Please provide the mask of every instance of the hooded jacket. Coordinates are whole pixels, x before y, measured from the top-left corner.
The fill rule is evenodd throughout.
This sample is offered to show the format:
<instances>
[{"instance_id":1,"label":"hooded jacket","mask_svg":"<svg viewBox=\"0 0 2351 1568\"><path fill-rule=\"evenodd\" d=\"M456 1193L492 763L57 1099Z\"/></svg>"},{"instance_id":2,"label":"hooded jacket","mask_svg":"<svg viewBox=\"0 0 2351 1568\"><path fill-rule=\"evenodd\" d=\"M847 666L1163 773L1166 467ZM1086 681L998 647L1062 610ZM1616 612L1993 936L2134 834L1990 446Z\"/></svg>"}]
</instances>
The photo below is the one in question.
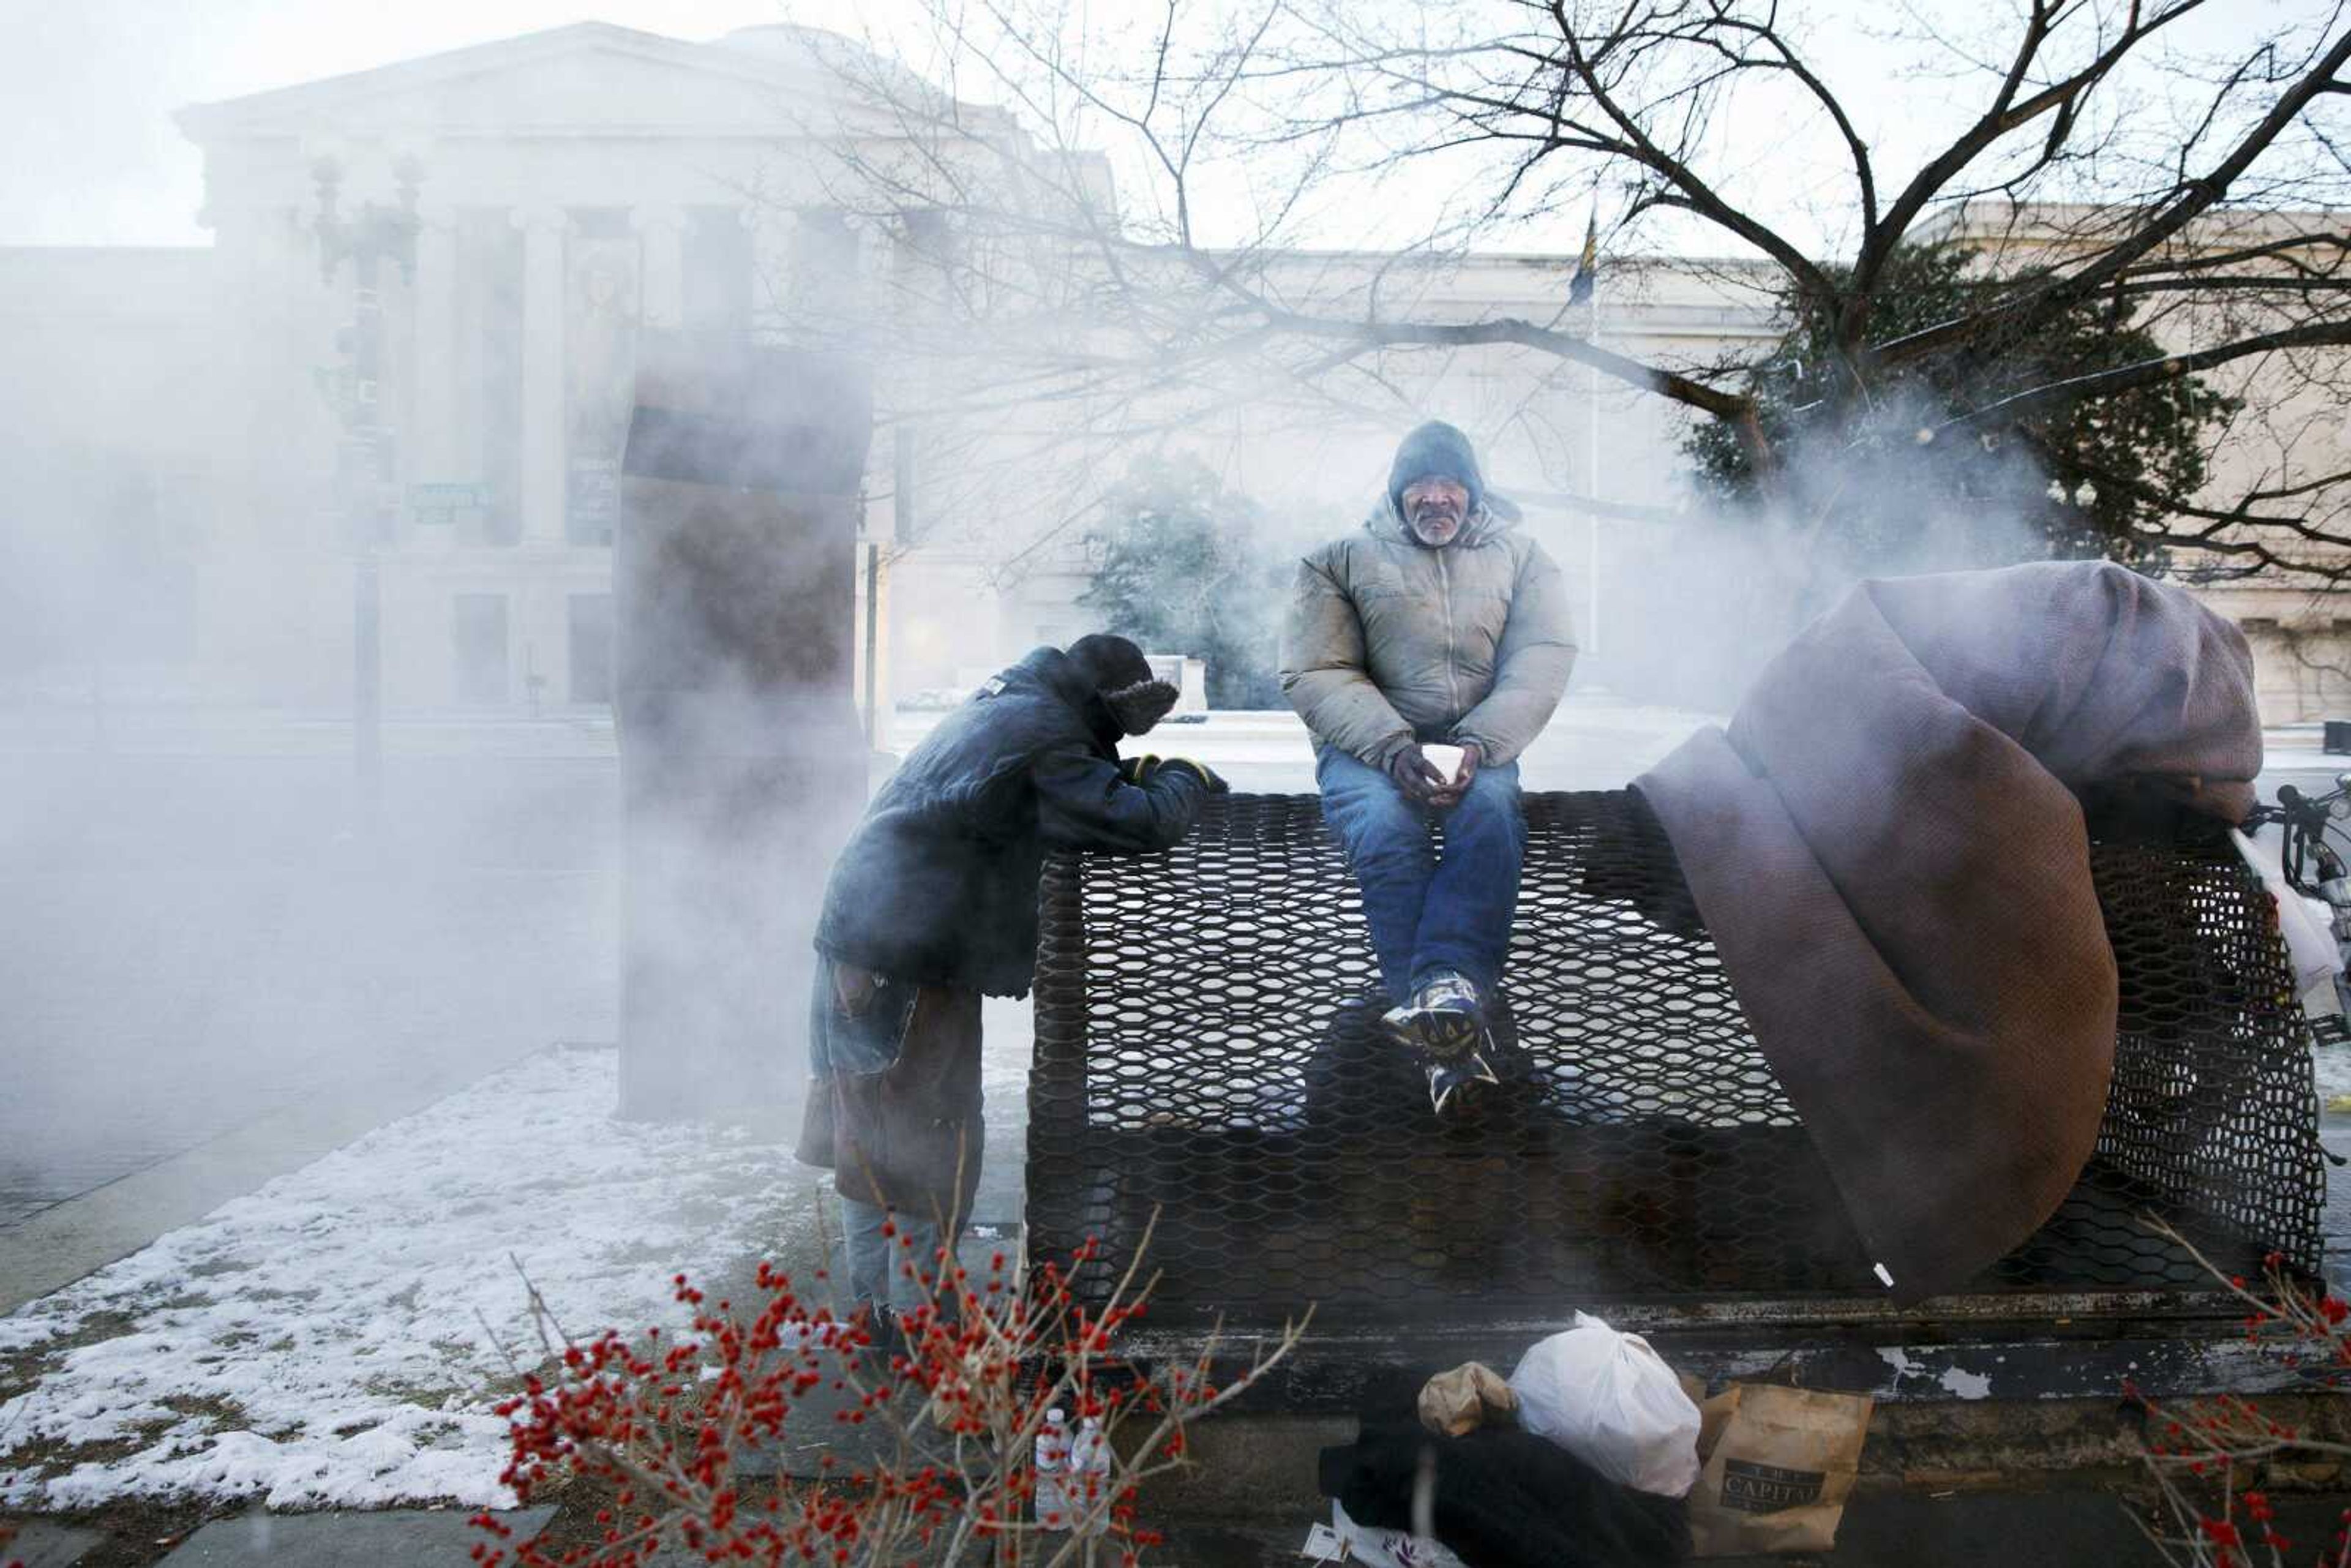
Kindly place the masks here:
<instances>
[{"instance_id":1,"label":"hooded jacket","mask_svg":"<svg viewBox=\"0 0 2351 1568\"><path fill-rule=\"evenodd\" d=\"M1207 792L1199 777L1183 768L1161 769L1138 787L1117 773L1119 729L1081 664L1058 649L1043 646L996 677L931 731L880 789L829 877L814 945L837 961L914 984L1019 997L1032 983L1038 935L1038 888L1043 857L1049 847L1142 852L1170 848L1190 829Z\"/></svg>"},{"instance_id":2,"label":"hooded jacket","mask_svg":"<svg viewBox=\"0 0 2351 1568\"><path fill-rule=\"evenodd\" d=\"M1513 761L1547 723L1563 693L1577 653L1563 580L1547 552L1488 507L1473 510L1455 541L1436 549L1419 543L1391 497L1384 496L1362 530L1316 549L1301 563L1282 640L1282 688L1319 743L1383 768L1406 744L1416 741L1475 742L1491 765Z\"/></svg>"}]
</instances>

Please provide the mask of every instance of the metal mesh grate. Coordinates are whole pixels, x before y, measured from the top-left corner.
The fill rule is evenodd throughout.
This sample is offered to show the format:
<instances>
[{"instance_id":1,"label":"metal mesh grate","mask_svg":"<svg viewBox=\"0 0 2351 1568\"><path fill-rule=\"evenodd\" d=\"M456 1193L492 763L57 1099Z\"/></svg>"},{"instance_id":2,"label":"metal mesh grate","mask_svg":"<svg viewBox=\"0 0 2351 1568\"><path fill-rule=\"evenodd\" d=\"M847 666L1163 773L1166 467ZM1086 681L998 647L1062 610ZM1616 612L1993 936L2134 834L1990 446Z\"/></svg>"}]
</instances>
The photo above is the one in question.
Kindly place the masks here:
<instances>
[{"instance_id":1,"label":"metal mesh grate","mask_svg":"<svg viewBox=\"0 0 2351 1568\"><path fill-rule=\"evenodd\" d=\"M1666 836L1636 792L1528 795L1530 841L1499 1036L1503 1085L1467 1121L1437 1122L1417 1071L1377 1035L1378 985L1355 894L1310 796L1232 796L1215 800L1185 846L1149 860L1057 856L1046 873L1029 1138L1028 1216L1032 1247L1050 1256L1100 1237L1095 1288L1123 1265L1156 1209L1155 1320L1274 1321L1312 1300L1323 1323L1395 1323L1614 1302L1879 1294L1824 1169L1744 1022L1713 945L1699 927ZM2273 1248L2314 1270L2323 1189L2305 1030L2260 883L2221 846L2096 846L2093 864L2124 979L2117 1067L2095 1156L2062 1211L1980 1283L1987 1291L2196 1289L2210 1282L2190 1260L2145 1232L2139 1214L2162 1212L2226 1267Z\"/></svg>"}]
</instances>

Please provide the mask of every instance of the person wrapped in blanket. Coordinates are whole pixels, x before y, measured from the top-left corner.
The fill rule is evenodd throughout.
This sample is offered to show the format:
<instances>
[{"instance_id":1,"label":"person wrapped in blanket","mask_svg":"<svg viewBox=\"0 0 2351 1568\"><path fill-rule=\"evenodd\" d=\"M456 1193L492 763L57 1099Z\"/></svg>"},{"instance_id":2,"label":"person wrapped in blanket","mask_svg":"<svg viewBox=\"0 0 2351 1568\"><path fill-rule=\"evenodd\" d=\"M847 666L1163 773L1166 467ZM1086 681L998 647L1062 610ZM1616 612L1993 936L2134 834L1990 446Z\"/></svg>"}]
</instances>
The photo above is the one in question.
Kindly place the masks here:
<instances>
[{"instance_id":1,"label":"person wrapped in blanket","mask_svg":"<svg viewBox=\"0 0 2351 1568\"><path fill-rule=\"evenodd\" d=\"M895 1336L894 1318L927 1299L905 1263L930 1276L967 1218L982 1161L981 998L1024 996L1034 979L1041 862L1050 848L1139 853L1170 849L1191 830L1205 799L1226 787L1207 768L1185 758L1119 758L1119 740L1148 732L1178 700L1131 640L1092 633L1062 649L1041 647L991 679L922 740L882 787L830 873L815 939L819 955L810 1009L810 1084L798 1157L831 1169L846 1227L848 1291L883 1344Z\"/></svg>"}]
</instances>

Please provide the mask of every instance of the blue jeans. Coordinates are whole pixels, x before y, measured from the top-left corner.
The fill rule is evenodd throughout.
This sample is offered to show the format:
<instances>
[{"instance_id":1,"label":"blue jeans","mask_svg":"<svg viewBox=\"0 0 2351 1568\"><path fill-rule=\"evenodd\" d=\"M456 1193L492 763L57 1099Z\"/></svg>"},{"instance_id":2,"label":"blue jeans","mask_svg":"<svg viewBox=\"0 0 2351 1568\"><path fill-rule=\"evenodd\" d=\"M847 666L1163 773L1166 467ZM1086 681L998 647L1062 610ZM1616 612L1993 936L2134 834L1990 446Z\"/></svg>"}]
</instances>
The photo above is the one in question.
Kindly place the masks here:
<instances>
[{"instance_id":1,"label":"blue jeans","mask_svg":"<svg viewBox=\"0 0 2351 1568\"><path fill-rule=\"evenodd\" d=\"M841 1197L851 1310L867 1303L890 1305L903 1314L931 1301L933 1293L905 1271L911 1263L924 1279L936 1281L942 1266L937 1258L942 1240L937 1221ZM884 1221L894 1221L894 1235L883 1235Z\"/></svg>"},{"instance_id":2,"label":"blue jeans","mask_svg":"<svg viewBox=\"0 0 2351 1568\"><path fill-rule=\"evenodd\" d=\"M1407 800L1389 775L1334 749L1322 748L1316 767L1323 815L1358 883L1371 940L1387 990L1398 1005L1405 1003L1417 985L1439 970L1453 970L1490 997L1501 973L1516 904L1526 834L1515 763L1481 768L1458 805L1441 812ZM1442 820L1446 845L1440 861L1432 843L1431 822Z\"/></svg>"}]
</instances>

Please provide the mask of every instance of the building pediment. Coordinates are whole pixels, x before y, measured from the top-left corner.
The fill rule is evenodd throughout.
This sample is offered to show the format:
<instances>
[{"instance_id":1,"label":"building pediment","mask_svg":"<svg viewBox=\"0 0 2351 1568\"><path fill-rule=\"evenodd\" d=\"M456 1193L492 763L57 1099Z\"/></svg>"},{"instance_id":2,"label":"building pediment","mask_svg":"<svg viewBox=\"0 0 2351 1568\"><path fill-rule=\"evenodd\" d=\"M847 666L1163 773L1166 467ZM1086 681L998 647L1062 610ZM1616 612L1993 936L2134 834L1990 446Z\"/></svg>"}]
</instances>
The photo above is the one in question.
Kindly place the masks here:
<instances>
[{"instance_id":1,"label":"building pediment","mask_svg":"<svg viewBox=\"0 0 2351 1568\"><path fill-rule=\"evenodd\" d=\"M693 43L601 23L581 23L371 70L183 110L178 122L196 142L342 136L465 137L790 135L796 128L837 131L871 117L877 128L889 122L873 100L931 91L918 78L847 39L814 29L781 26L746 29L712 43Z\"/></svg>"}]
</instances>

